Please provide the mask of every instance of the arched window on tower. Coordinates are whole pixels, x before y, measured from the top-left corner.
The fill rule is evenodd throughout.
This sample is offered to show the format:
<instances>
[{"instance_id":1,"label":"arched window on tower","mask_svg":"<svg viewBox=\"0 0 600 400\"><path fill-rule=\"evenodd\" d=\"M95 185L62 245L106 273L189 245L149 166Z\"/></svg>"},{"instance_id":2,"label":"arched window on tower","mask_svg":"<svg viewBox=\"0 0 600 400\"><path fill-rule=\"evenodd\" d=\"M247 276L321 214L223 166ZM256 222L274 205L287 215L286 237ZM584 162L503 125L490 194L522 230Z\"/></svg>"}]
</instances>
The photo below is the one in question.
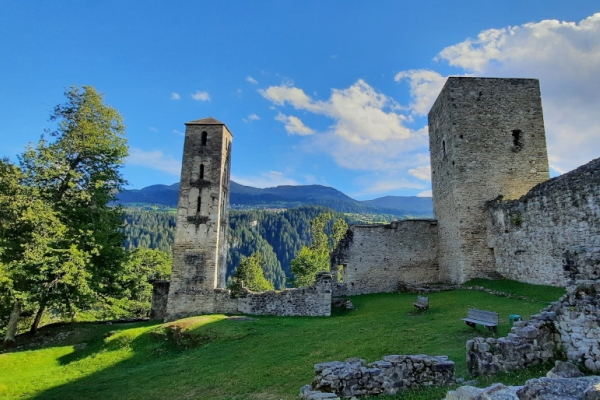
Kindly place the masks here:
<instances>
[{"instance_id":1,"label":"arched window on tower","mask_svg":"<svg viewBox=\"0 0 600 400\"><path fill-rule=\"evenodd\" d=\"M199 179L204 179L204 173L205 169L204 164L200 164Z\"/></svg>"},{"instance_id":2,"label":"arched window on tower","mask_svg":"<svg viewBox=\"0 0 600 400\"><path fill-rule=\"evenodd\" d=\"M201 144L202 146L206 146L207 142L207 132L205 131L203 132L202 133Z\"/></svg>"},{"instance_id":3,"label":"arched window on tower","mask_svg":"<svg viewBox=\"0 0 600 400\"><path fill-rule=\"evenodd\" d=\"M517 152L521 150L523 146L523 138L522 131L517 129L512 131L513 144L512 151Z\"/></svg>"}]
</instances>

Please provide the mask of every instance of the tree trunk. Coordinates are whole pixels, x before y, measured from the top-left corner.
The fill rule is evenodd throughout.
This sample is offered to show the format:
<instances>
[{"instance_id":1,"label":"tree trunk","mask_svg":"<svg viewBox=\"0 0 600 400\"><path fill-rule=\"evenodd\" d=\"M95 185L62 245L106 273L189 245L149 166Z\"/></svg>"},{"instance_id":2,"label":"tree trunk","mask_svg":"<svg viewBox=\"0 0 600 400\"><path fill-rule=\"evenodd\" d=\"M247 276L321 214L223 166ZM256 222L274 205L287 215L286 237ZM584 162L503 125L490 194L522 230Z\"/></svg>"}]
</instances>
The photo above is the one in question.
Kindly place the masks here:
<instances>
[{"instance_id":1,"label":"tree trunk","mask_svg":"<svg viewBox=\"0 0 600 400\"><path fill-rule=\"evenodd\" d=\"M16 300L13 306L13 309L10 315L9 322L8 322L6 334L4 340L4 348L13 347L15 344L15 338L17 331L18 323L22 309L22 305L20 301Z\"/></svg>"},{"instance_id":2,"label":"tree trunk","mask_svg":"<svg viewBox=\"0 0 600 400\"><path fill-rule=\"evenodd\" d=\"M44 298L40 304L40 306L37 313L36 314L35 318L30 330L30 333L33 334L37 333L38 327L45 309L46 305L46 301Z\"/></svg>"}]
</instances>

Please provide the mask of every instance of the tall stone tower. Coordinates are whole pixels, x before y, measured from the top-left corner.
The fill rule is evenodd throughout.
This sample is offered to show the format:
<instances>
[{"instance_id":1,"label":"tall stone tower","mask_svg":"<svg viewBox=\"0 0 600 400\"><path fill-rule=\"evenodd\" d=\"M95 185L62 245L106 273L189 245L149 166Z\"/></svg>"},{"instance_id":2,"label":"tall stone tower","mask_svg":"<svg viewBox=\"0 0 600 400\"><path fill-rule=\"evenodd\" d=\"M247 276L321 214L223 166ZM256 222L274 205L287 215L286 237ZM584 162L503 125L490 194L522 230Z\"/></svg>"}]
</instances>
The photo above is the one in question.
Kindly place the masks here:
<instances>
[{"instance_id":1,"label":"tall stone tower","mask_svg":"<svg viewBox=\"0 0 600 400\"><path fill-rule=\"evenodd\" d=\"M166 319L171 320L193 315L215 312L215 289L224 287L226 270L228 213L230 178L230 168L232 135L225 124L213 118L207 118L186 123L186 128L177 214L177 222L173 256L172 272L167 305Z\"/></svg>"},{"instance_id":2,"label":"tall stone tower","mask_svg":"<svg viewBox=\"0 0 600 400\"><path fill-rule=\"evenodd\" d=\"M521 79L449 77L428 115L434 210L435 217L438 221L439 243L439 259L441 279L461 283L473 277L484 276L494 270L494 249L487 246L485 202L501 195L508 199L518 198L537 184L549 179L549 171L539 81L535 79Z\"/></svg>"}]
</instances>

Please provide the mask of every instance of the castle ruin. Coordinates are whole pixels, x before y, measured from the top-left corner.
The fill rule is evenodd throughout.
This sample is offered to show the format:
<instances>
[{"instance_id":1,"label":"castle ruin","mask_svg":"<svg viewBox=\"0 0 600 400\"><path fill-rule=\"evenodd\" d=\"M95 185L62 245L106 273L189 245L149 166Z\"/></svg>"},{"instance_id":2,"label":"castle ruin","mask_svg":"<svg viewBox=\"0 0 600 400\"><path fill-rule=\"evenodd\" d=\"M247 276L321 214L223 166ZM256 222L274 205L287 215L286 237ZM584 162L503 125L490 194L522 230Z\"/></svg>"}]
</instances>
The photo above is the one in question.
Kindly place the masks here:
<instances>
[{"instance_id":1,"label":"castle ruin","mask_svg":"<svg viewBox=\"0 0 600 400\"><path fill-rule=\"evenodd\" d=\"M433 197L435 219L406 220L384 225L352 225L331 256L331 274L320 274L314 287L259 293L248 292L233 300L224 288L230 156L232 135L224 124L211 118L187 122L178 210L172 279L169 288L163 287L159 293L168 293L166 320L207 313L245 313L279 315L330 315L332 294L350 295L395 291L404 284L444 282L461 283L476 277L503 277L529 283L565 286L569 276L578 275L593 280L600 276L600 158L559 177L550 180L539 81L534 79L449 77L428 116ZM166 308L157 301L156 310Z\"/></svg>"}]
</instances>

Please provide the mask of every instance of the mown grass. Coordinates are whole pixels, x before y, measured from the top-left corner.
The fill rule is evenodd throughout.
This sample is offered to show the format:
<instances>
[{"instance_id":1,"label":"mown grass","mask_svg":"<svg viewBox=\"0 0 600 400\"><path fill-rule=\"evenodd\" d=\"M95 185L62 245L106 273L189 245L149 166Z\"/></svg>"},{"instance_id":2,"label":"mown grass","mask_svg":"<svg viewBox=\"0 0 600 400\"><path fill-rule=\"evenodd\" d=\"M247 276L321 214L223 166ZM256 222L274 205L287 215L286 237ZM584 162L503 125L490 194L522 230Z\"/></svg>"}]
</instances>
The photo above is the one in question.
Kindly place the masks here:
<instances>
[{"instance_id":1,"label":"mown grass","mask_svg":"<svg viewBox=\"0 0 600 400\"><path fill-rule=\"evenodd\" d=\"M184 320L163 326L156 322L108 325L80 324L54 329L53 336L58 332L71 332L67 337L45 347L0 354L0 398L77 399L81 398L132 399L187 398L194 399L296 399L301 386L312 382L314 363L358 357L373 361L387 354L414 354L447 355L456 362L456 376L466 378L465 341L474 336L490 336L487 330L478 327L476 332L461 321L469 307L496 311L500 313L499 337L509 333L508 314L517 313L526 318L539 311L543 304L527 300L495 296L471 289L430 294L430 311L418 313L412 305L417 296L404 293L366 295L353 297L355 311L337 312L331 317L316 318L302 317L253 317L249 319L229 318L223 315L202 316ZM447 389L443 388L403 394L395 397L405 399L441 399ZM516 294L536 293L535 287L528 285L514 289ZM524 381L531 374L525 371L514 379Z\"/></svg>"}]
</instances>

